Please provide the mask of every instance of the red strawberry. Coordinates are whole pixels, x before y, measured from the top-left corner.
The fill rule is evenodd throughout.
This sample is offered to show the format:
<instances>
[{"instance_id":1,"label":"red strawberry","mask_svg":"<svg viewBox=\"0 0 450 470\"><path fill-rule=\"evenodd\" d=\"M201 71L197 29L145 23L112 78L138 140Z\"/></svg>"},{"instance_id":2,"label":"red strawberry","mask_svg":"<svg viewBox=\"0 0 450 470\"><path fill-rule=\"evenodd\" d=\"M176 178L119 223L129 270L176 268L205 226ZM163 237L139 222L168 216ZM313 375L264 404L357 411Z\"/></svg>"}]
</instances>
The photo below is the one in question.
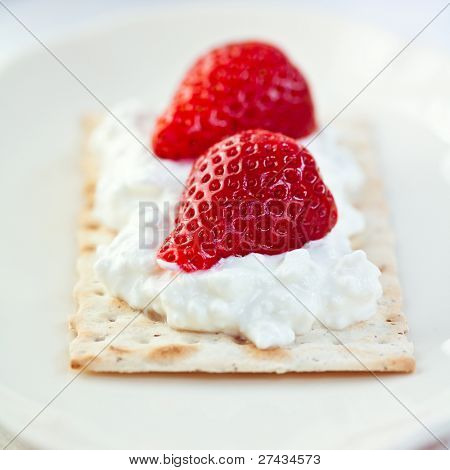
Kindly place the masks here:
<instances>
[{"instance_id":1,"label":"red strawberry","mask_svg":"<svg viewBox=\"0 0 450 470\"><path fill-rule=\"evenodd\" d=\"M243 256L251 253L278 254L302 247L308 241L323 238L337 222L337 209L332 195L321 179L313 157L292 139L282 135L263 130L248 130L225 139L213 146L194 163L181 202L173 231L167 238L158 253L158 258L171 263L177 263L185 272L211 268L219 259L231 256Z\"/></svg>"},{"instance_id":2,"label":"red strawberry","mask_svg":"<svg viewBox=\"0 0 450 470\"><path fill-rule=\"evenodd\" d=\"M157 121L152 140L153 149L159 157L176 159L199 156L215 143L226 137L242 130L260 128L283 133L294 138L299 138L310 134L316 128L312 99L307 82L300 72L279 49L268 44L257 42L244 42L226 45L213 50L200 58L187 73L180 85L170 105Z\"/></svg>"}]
</instances>

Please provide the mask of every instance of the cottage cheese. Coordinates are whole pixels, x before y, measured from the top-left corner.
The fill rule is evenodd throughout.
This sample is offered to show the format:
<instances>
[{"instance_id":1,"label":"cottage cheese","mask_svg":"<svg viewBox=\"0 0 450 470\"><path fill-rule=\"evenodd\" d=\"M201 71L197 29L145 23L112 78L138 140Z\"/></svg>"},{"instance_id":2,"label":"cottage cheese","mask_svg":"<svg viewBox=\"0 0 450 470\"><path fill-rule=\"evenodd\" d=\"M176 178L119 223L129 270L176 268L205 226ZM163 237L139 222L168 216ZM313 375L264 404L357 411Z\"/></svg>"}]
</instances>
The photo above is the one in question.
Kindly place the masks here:
<instances>
[{"instance_id":1,"label":"cottage cheese","mask_svg":"<svg viewBox=\"0 0 450 470\"><path fill-rule=\"evenodd\" d=\"M381 294L378 268L368 261L362 250L352 251L347 237L336 229L321 240L310 242L305 247L284 254L271 256L256 254L251 254L244 257L230 257L222 260L210 270L190 273L176 272L162 267L156 260L156 249L139 249L139 222L137 217L131 220L110 245L101 248L95 268L98 277L108 288L112 294L124 299L134 308L143 309L150 307L165 318L170 326L174 328L210 332L224 332L228 334L246 336L260 349L288 345L294 341L296 335L304 333L311 329L316 320L330 328L339 329L369 318L375 313L377 300Z\"/></svg>"},{"instance_id":2,"label":"cottage cheese","mask_svg":"<svg viewBox=\"0 0 450 470\"><path fill-rule=\"evenodd\" d=\"M361 250L351 251L349 237L363 229L364 223L363 215L352 206L351 199L363 182L363 174L351 155L336 145L333 135L320 136L309 148L316 159L324 180L334 194L339 213L339 223L324 239L307 243L303 248L279 255L272 256L253 254L242 257L230 257L222 260L209 270L190 273L177 271L177 267L156 260L158 244L143 247L138 202L142 198L153 202L160 208L165 202L172 206L177 202L182 186L139 146L123 133L116 122L108 121L101 126L94 136L92 144L101 157L100 177L96 197L96 213L102 222L120 231L111 244L99 248L95 268L96 274L112 295L122 298L131 306L138 309L152 309L164 317L172 328L245 336L259 348L287 346L295 340L295 336L307 332L317 321L331 329L341 329L370 317L375 313L377 300L381 296L380 273ZM121 110L119 116L133 132L145 141L149 137L151 121L147 114L134 107ZM181 180L189 171L189 164L164 160Z\"/></svg>"},{"instance_id":3,"label":"cottage cheese","mask_svg":"<svg viewBox=\"0 0 450 470\"><path fill-rule=\"evenodd\" d=\"M113 113L122 122L129 132L112 116L107 116L94 132L91 141L91 149L99 158L99 175L95 197L95 216L105 225L113 229L119 230L126 224L132 214L137 208L140 202L149 203L161 212L168 212L168 205L176 204L184 188L184 184L191 167L191 162L181 161L161 160L151 154L146 147L149 143L154 116L135 102L129 101L113 109Z\"/></svg>"}]
</instances>

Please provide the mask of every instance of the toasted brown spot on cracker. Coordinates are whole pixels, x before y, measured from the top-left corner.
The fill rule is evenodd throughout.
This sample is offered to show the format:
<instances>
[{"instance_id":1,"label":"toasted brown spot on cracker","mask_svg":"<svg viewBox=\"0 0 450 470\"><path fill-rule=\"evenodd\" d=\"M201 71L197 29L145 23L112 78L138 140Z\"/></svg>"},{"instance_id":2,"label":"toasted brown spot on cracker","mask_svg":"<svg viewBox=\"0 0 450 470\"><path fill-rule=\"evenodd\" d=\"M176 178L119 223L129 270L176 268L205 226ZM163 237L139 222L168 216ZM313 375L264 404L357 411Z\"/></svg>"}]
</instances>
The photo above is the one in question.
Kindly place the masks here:
<instances>
[{"instance_id":1,"label":"toasted brown spot on cracker","mask_svg":"<svg viewBox=\"0 0 450 470\"><path fill-rule=\"evenodd\" d=\"M148 355L148 358L153 361L172 361L176 359L181 359L186 357L192 354L197 351L197 346L193 345L172 344L155 348L151 350Z\"/></svg>"},{"instance_id":2,"label":"toasted brown spot on cracker","mask_svg":"<svg viewBox=\"0 0 450 470\"><path fill-rule=\"evenodd\" d=\"M232 337L233 340L236 344L245 345L249 343L247 339L243 337L238 336L236 337Z\"/></svg>"},{"instance_id":3,"label":"toasted brown spot on cracker","mask_svg":"<svg viewBox=\"0 0 450 470\"><path fill-rule=\"evenodd\" d=\"M97 359L97 357L92 355L86 355L76 358L77 359L72 359L70 364L71 368L76 369L80 369L85 366L90 364L92 362Z\"/></svg>"},{"instance_id":4,"label":"toasted brown spot on cracker","mask_svg":"<svg viewBox=\"0 0 450 470\"><path fill-rule=\"evenodd\" d=\"M128 348L124 347L117 346L111 345L110 345L108 349L111 351L118 353L127 353L132 352L132 350Z\"/></svg>"},{"instance_id":5,"label":"toasted brown spot on cracker","mask_svg":"<svg viewBox=\"0 0 450 470\"><path fill-rule=\"evenodd\" d=\"M151 321L156 322L161 322L163 321L163 317L154 311L150 310L147 312L147 316Z\"/></svg>"},{"instance_id":6,"label":"toasted brown spot on cracker","mask_svg":"<svg viewBox=\"0 0 450 470\"><path fill-rule=\"evenodd\" d=\"M248 353L252 355L253 357L261 359L271 359L275 360L282 359L287 359L290 354L288 350L280 348L266 349L258 349L254 344L249 344L245 346Z\"/></svg>"},{"instance_id":7,"label":"toasted brown spot on cracker","mask_svg":"<svg viewBox=\"0 0 450 470\"><path fill-rule=\"evenodd\" d=\"M72 358L70 365L72 369L78 369L82 367L82 366L77 360L73 359Z\"/></svg>"},{"instance_id":8,"label":"toasted brown spot on cracker","mask_svg":"<svg viewBox=\"0 0 450 470\"><path fill-rule=\"evenodd\" d=\"M95 244L87 243L88 244L84 244L80 247L80 251L83 253L84 252L93 252L96 250L96 246Z\"/></svg>"},{"instance_id":9,"label":"toasted brown spot on cracker","mask_svg":"<svg viewBox=\"0 0 450 470\"><path fill-rule=\"evenodd\" d=\"M91 220L92 221L88 221L85 223L85 227L90 230L95 230L99 229L99 223L97 221Z\"/></svg>"},{"instance_id":10,"label":"toasted brown spot on cracker","mask_svg":"<svg viewBox=\"0 0 450 470\"><path fill-rule=\"evenodd\" d=\"M387 316L386 321L386 322L390 323L395 324L398 322L401 322L402 318L401 315L397 314L393 314L395 315L391 315Z\"/></svg>"},{"instance_id":11,"label":"toasted brown spot on cracker","mask_svg":"<svg viewBox=\"0 0 450 470\"><path fill-rule=\"evenodd\" d=\"M113 306L114 307L118 309L131 309L131 308L124 300L117 298L113 298L111 302Z\"/></svg>"},{"instance_id":12,"label":"toasted brown spot on cracker","mask_svg":"<svg viewBox=\"0 0 450 470\"><path fill-rule=\"evenodd\" d=\"M84 188L85 194L88 195L92 195L95 191L96 185L95 181L89 181L85 184Z\"/></svg>"}]
</instances>

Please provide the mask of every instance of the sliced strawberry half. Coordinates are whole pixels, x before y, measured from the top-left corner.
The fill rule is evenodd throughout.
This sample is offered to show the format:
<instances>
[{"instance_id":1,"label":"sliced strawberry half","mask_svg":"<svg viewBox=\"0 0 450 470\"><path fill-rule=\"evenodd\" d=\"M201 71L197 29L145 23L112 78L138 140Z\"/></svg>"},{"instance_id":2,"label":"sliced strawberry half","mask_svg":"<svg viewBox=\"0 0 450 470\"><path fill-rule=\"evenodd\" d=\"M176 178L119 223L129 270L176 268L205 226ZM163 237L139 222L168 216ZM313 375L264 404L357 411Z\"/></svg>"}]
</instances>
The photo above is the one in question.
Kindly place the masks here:
<instances>
[{"instance_id":1,"label":"sliced strawberry half","mask_svg":"<svg viewBox=\"0 0 450 470\"><path fill-rule=\"evenodd\" d=\"M322 180L313 158L307 150L299 145L291 138L264 130L248 130L227 138L213 146L195 162L187 182L187 186L180 203L174 229L159 249L158 258L166 262L178 264L181 269L188 272L210 268L223 258L231 256L243 256L251 253L278 254L302 247L306 242L323 238L337 222L337 210L333 196Z\"/></svg>"},{"instance_id":2,"label":"sliced strawberry half","mask_svg":"<svg viewBox=\"0 0 450 470\"><path fill-rule=\"evenodd\" d=\"M179 159L199 156L212 145L225 137L247 129L261 128L282 133L294 138L299 138L307 135L314 131L316 126L312 99L307 82L302 74L277 47L261 42L244 42L226 45L215 49L199 58L183 79L170 105L157 120L151 143L156 154L163 158Z\"/></svg>"}]
</instances>

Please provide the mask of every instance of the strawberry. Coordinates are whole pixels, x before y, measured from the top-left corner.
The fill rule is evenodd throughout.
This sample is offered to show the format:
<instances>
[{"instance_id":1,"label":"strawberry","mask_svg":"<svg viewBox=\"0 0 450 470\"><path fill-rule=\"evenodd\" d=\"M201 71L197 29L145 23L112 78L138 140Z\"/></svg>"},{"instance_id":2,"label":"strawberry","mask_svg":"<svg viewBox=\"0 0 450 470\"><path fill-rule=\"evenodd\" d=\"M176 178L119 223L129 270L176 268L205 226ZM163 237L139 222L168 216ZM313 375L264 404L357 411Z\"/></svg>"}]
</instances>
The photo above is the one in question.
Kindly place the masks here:
<instances>
[{"instance_id":1,"label":"strawberry","mask_svg":"<svg viewBox=\"0 0 450 470\"><path fill-rule=\"evenodd\" d=\"M222 140L197 159L193 166L179 206L174 229L159 249L158 258L169 263L175 263L188 272L210 268L221 259L231 256L243 256L250 253L277 254L300 248L309 241L323 238L337 222L337 209L332 194L322 181L314 159L306 149L300 146L291 138L264 130L248 130Z\"/></svg>"},{"instance_id":2,"label":"strawberry","mask_svg":"<svg viewBox=\"0 0 450 470\"><path fill-rule=\"evenodd\" d=\"M226 45L213 50L199 58L183 79L170 105L157 120L152 139L153 150L159 157L175 159L198 157L212 145L225 137L247 129L261 128L282 133L294 138L304 137L316 129L312 99L307 82L301 73L277 47L260 42L244 42Z\"/></svg>"}]
</instances>

